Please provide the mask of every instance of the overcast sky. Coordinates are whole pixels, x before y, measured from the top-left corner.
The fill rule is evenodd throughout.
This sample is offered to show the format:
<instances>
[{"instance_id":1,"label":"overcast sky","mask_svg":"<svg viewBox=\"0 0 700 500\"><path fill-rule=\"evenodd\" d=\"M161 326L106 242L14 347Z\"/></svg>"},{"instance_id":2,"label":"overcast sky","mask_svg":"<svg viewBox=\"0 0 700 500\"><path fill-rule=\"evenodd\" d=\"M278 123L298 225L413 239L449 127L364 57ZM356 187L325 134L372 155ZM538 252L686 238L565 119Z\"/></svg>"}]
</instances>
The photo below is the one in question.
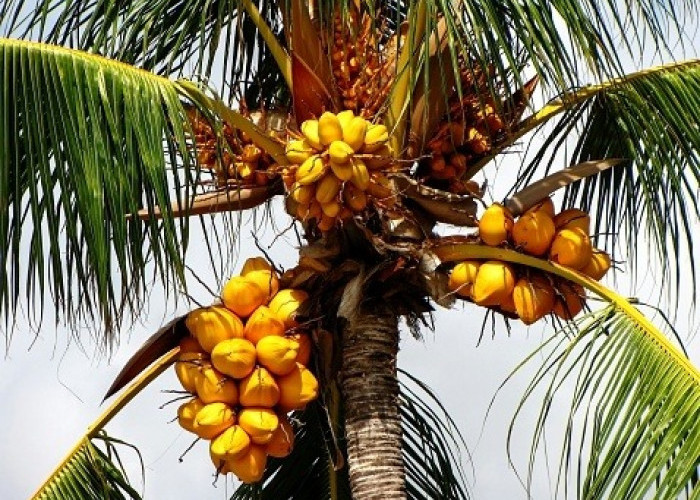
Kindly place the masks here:
<instances>
[{"instance_id":1,"label":"overcast sky","mask_svg":"<svg viewBox=\"0 0 700 500\"><path fill-rule=\"evenodd\" d=\"M86 328L82 346L68 339L67 331L54 329L49 318L37 339L24 327L15 332L7 357L0 362L0 395L4 410L0 414L0 499L26 499L53 469L103 409L99 401L123 364L153 332L173 317L190 309L184 302L176 309L162 301L156 288L150 299L146 319L121 337L121 343L110 359L95 354L95 346L87 340L92 332ZM529 377L523 372L500 393L487 420L484 420L489 403L510 371L552 333L552 326L542 321L529 328L514 324L510 335L499 321L494 339L487 335L476 348L484 311L473 305L460 305L449 311L438 309L435 334L426 331L425 341L416 341L403 329L399 365L432 387L459 425L474 462L465 464L474 499L527 498L506 457L506 430ZM109 434L138 446L147 470L143 487L135 454L128 449L121 450L133 481L151 499L172 498L227 499L234 487L221 480L212 487L212 468L205 443L200 443L179 463L178 458L193 439L172 422L178 404L159 409L170 397L160 391L179 388L171 368L140 395L106 428ZM645 298L653 297L661 285L653 274L643 274L633 288L627 274L620 273L616 283L607 277L604 283L615 286L625 294ZM205 259L197 259L205 250L194 233L190 249L191 263L201 278L213 287L214 281ZM280 265L290 267L295 263L294 241L282 238L269 251ZM529 445L528 425L523 425L514 438L515 463L524 472ZM512 155L503 160L496 178L490 169L491 182L505 188L513 181L508 172L516 172L520 156ZM677 326L684 338L692 332L689 298L694 292L686 282ZM534 499L551 498L546 470L541 467L535 481ZM259 255L250 238L251 224L241 227L241 257ZM687 344L691 360L700 365L700 343L695 337ZM211 296L193 281L192 295L201 303L211 303ZM268 245L275 235L269 229L261 238ZM287 224L286 215L277 210L281 228ZM532 418L523 421L532 426Z\"/></svg>"}]
</instances>

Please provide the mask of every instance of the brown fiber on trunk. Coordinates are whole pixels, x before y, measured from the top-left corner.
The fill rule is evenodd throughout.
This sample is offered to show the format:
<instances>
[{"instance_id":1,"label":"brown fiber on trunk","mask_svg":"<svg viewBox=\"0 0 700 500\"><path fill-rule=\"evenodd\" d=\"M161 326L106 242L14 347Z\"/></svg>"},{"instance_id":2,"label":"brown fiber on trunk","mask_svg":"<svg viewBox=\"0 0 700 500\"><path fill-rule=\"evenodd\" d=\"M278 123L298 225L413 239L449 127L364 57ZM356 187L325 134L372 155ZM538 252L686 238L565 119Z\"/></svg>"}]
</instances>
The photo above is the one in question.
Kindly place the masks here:
<instances>
[{"instance_id":1,"label":"brown fiber on trunk","mask_svg":"<svg viewBox=\"0 0 700 500\"><path fill-rule=\"evenodd\" d=\"M342 391L344 396L349 473L353 498L357 500L378 499L406 499L404 469L401 450L401 430L398 399L399 389L396 370L396 361L399 340L397 316L386 307L379 306L369 310L365 308L356 315L344 332L343 343Z\"/></svg>"}]
</instances>

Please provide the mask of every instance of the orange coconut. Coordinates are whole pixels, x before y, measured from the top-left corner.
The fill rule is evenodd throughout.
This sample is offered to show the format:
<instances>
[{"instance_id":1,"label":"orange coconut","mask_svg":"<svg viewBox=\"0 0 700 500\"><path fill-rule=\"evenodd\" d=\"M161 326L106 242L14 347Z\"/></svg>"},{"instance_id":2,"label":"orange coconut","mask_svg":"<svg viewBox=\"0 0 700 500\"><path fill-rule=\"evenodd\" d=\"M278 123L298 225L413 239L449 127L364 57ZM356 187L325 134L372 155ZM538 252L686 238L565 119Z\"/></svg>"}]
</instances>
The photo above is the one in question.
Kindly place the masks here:
<instances>
[{"instance_id":1,"label":"orange coconut","mask_svg":"<svg viewBox=\"0 0 700 500\"><path fill-rule=\"evenodd\" d=\"M566 229L571 229L577 227L583 230L586 234L590 234L590 217L588 213L578 209L567 209L556 215L553 220L557 230Z\"/></svg>"},{"instance_id":2,"label":"orange coconut","mask_svg":"<svg viewBox=\"0 0 700 500\"><path fill-rule=\"evenodd\" d=\"M195 397L179 407L177 412L179 425L187 431L194 432L194 420L197 414L205 405L200 399Z\"/></svg>"},{"instance_id":3,"label":"orange coconut","mask_svg":"<svg viewBox=\"0 0 700 500\"><path fill-rule=\"evenodd\" d=\"M252 442L256 444L267 444L272 438L272 436L279 424L279 419L276 413L271 408L243 408L239 415L239 424L251 438Z\"/></svg>"},{"instance_id":4,"label":"orange coconut","mask_svg":"<svg viewBox=\"0 0 700 500\"><path fill-rule=\"evenodd\" d=\"M289 374L277 379L277 384L280 390L280 395L279 406L282 410L287 411L302 409L310 402L316 399L318 395L318 382L314 375L303 364L297 363L295 367Z\"/></svg>"},{"instance_id":5,"label":"orange coconut","mask_svg":"<svg viewBox=\"0 0 700 500\"><path fill-rule=\"evenodd\" d=\"M255 345L245 338L236 338L223 341L216 345L212 351L211 356L211 362L217 370L233 378L238 379L243 378L252 372L255 366L256 360L256 352Z\"/></svg>"},{"instance_id":6,"label":"orange coconut","mask_svg":"<svg viewBox=\"0 0 700 500\"><path fill-rule=\"evenodd\" d=\"M266 306L259 306L250 317L246 323L244 332L247 339L255 345L261 339L267 336L280 336L284 335L285 327L283 322Z\"/></svg>"},{"instance_id":7,"label":"orange coconut","mask_svg":"<svg viewBox=\"0 0 700 500\"><path fill-rule=\"evenodd\" d=\"M595 280L600 280L607 272L611 266L611 260L609 255L605 252L595 248L592 252L591 258L586 266L581 269L581 272Z\"/></svg>"},{"instance_id":8,"label":"orange coconut","mask_svg":"<svg viewBox=\"0 0 700 500\"><path fill-rule=\"evenodd\" d=\"M521 248L527 253L532 255L539 256L546 254L555 235L555 227L553 221L546 212L539 210L537 211L530 211L526 213L515 222L512 233L515 245Z\"/></svg>"},{"instance_id":9,"label":"orange coconut","mask_svg":"<svg viewBox=\"0 0 700 500\"><path fill-rule=\"evenodd\" d=\"M202 407L195 417L193 425L193 430L197 435L203 439L211 440L220 434L225 430L235 424L235 415L232 409L227 404L220 402L214 402L206 405Z\"/></svg>"},{"instance_id":10,"label":"orange coconut","mask_svg":"<svg viewBox=\"0 0 700 500\"><path fill-rule=\"evenodd\" d=\"M204 352L201 346L195 338L191 336L183 338L180 342L179 346L180 350L180 353L193 352Z\"/></svg>"},{"instance_id":11,"label":"orange coconut","mask_svg":"<svg viewBox=\"0 0 700 500\"><path fill-rule=\"evenodd\" d=\"M539 211L543 212L553 219L555 215L555 210L554 205L550 197L548 197L541 200L536 203L529 209L528 209L526 213L530 213Z\"/></svg>"},{"instance_id":12,"label":"orange coconut","mask_svg":"<svg viewBox=\"0 0 700 500\"><path fill-rule=\"evenodd\" d=\"M286 416L283 415L279 417L279 425L273 434L271 440L267 444L265 449L268 455L278 458L283 458L289 455L293 449L294 439L294 429Z\"/></svg>"},{"instance_id":13,"label":"orange coconut","mask_svg":"<svg viewBox=\"0 0 700 500\"><path fill-rule=\"evenodd\" d=\"M211 352L215 345L224 340L232 338L239 338L243 336L243 324L236 314L223 307L217 306L213 306L194 310L188 314L185 323L188 329L205 351Z\"/></svg>"},{"instance_id":14,"label":"orange coconut","mask_svg":"<svg viewBox=\"0 0 700 500\"><path fill-rule=\"evenodd\" d=\"M488 207L479 221L479 236L484 243L491 246L497 246L505 242L509 239L514 224L512 215L508 209L499 204L495 203Z\"/></svg>"},{"instance_id":15,"label":"orange coconut","mask_svg":"<svg viewBox=\"0 0 700 500\"><path fill-rule=\"evenodd\" d=\"M196 381L200 374L201 367L207 362L205 353L197 352L184 352L179 355L178 360L175 364L175 369L176 375L181 384L186 391L192 393L196 393Z\"/></svg>"},{"instance_id":16,"label":"orange coconut","mask_svg":"<svg viewBox=\"0 0 700 500\"><path fill-rule=\"evenodd\" d=\"M237 458L226 461L226 466L228 470L237 476L239 480L245 483L254 483L260 481L263 477L267 461L267 455L263 446L251 445L246 453Z\"/></svg>"},{"instance_id":17,"label":"orange coconut","mask_svg":"<svg viewBox=\"0 0 700 500\"><path fill-rule=\"evenodd\" d=\"M558 232L552 242L550 250L550 260L570 268L578 270L582 269L590 262L592 253L592 248L590 240L587 234L581 228L575 227L571 229L564 229Z\"/></svg>"},{"instance_id":18,"label":"orange coconut","mask_svg":"<svg viewBox=\"0 0 700 500\"><path fill-rule=\"evenodd\" d=\"M253 313L257 308L267 302L268 298L267 291L251 280L246 277L240 276L235 276L227 282L222 291L222 301L226 307L241 317L247 317Z\"/></svg>"},{"instance_id":19,"label":"orange coconut","mask_svg":"<svg viewBox=\"0 0 700 500\"><path fill-rule=\"evenodd\" d=\"M582 310L585 303L585 291L580 285L572 283L567 283L557 286L558 295L553 310L556 315L562 319L569 320L573 318Z\"/></svg>"},{"instance_id":20,"label":"orange coconut","mask_svg":"<svg viewBox=\"0 0 700 500\"><path fill-rule=\"evenodd\" d=\"M448 284L448 288L459 296L470 298L474 281L475 281L480 264L480 262L478 261L467 260L457 264L450 273Z\"/></svg>"},{"instance_id":21,"label":"orange coconut","mask_svg":"<svg viewBox=\"0 0 700 500\"><path fill-rule=\"evenodd\" d=\"M309 334L302 332L298 332L286 337L298 345L298 352L296 362L306 366L308 365L310 360L312 349L312 342Z\"/></svg>"},{"instance_id":22,"label":"orange coconut","mask_svg":"<svg viewBox=\"0 0 700 500\"><path fill-rule=\"evenodd\" d=\"M201 370L201 374L196 380L196 388L198 397L205 403L221 402L233 406L238 402L238 389L236 383L221 373L211 366L203 366Z\"/></svg>"},{"instance_id":23,"label":"orange coconut","mask_svg":"<svg viewBox=\"0 0 700 500\"><path fill-rule=\"evenodd\" d=\"M513 290L515 283L515 275L511 266L501 261L487 261L480 265L472 290L472 298L477 304L485 306L497 306L508 299Z\"/></svg>"},{"instance_id":24,"label":"orange coconut","mask_svg":"<svg viewBox=\"0 0 700 500\"><path fill-rule=\"evenodd\" d=\"M298 325L295 319L297 311L301 304L308 299L308 295L305 291L296 289L282 289L272 299L269 304L270 309L284 324L285 328L290 328Z\"/></svg>"},{"instance_id":25,"label":"orange coconut","mask_svg":"<svg viewBox=\"0 0 700 500\"><path fill-rule=\"evenodd\" d=\"M243 379L240 383L240 404L245 407L266 407L270 408L276 405L280 397L280 391L274 378L266 368L262 367L256 367L252 373Z\"/></svg>"},{"instance_id":26,"label":"orange coconut","mask_svg":"<svg viewBox=\"0 0 700 500\"><path fill-rule=\"evenodd\" d=\"M233 425L225 430L210 443L210 455L212 459L216 458L220 460L234 459L239 457L247 452L251 444L250 436L238 425Z\"/></svg>"},{"instance_id":27,"label":"orange coconut","mask_svg":"<svg viewBox=\"0 0 700 500\"><path fill-rule=\"evenodd\" d=\"M285 337L269 336L261 339L256 346L257 358L260 364L264 366L272 373L276 375L285 375L289 373L294 369L300 347L299 343Z\"/></svg>"},{"instance_id":28,"label":"orange coconut","mask_svg":"<svg viewBox=\"0 0 700 500\"><path fill-rule=\"evenodd\" d=\"M513 291L513 300L517 314L526 325L530 325L551 312L554 306L555 298L555 293L553 288L546 278L539 276L535 276L531 279L521 278L516 284Z\"/></svg>"}]
</instances>

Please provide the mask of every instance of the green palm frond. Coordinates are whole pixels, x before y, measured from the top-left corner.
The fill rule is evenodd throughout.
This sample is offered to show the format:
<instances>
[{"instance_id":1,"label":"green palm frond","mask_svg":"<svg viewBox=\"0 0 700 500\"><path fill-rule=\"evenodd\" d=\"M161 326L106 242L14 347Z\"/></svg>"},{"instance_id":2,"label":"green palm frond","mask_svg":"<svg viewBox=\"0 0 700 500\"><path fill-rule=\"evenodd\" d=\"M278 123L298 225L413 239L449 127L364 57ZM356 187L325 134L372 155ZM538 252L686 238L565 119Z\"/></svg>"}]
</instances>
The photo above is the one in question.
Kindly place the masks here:
<instances>
[{"instance_id":1,"label":"green palm frond","mask_svg":"<svg viewBox=\"0 0 700 500\"><path fill-rule=\"evenodd\" d=\"M563 407L560 399L570 397L569 414L556 487L566 497L590 499L606 499L676 498L686 491L691 499L700 497L700 485L697 480L700 469L700 372L672 342L623 297L574 271L515 251L466 243L440 245L433 250L442 261L473 259L497 259L539 269L580 284L611 305L585 319L578 328L569 329L546 343L523 364L536 359L542 364L527 389L514 420L518 418L526 401L540 395L535 389L545 389L544 398L535 428L526 484L529 487L537 449L544 444L545 427L551 408ZM568 390L574 385L573 397Z\"/></svg>"},{"instance_id":2,"label":"green palm frond","mask_svg":"<svg viewBox=\"0 0 700 500\"><path fill-rule=\"evenodd\" d=\"M72 50L28 42L0 39L0 66L5 84L0 94L0 262L0 313L6 320L14 316L24 293L30 314L41 313L48 295L56 306L56 317L78 327L82 321L103 321L107 335L117 328L125 316L142 313L142 303L147 286L154 280L163 284L168 295L174 285L184 284L183 260L188 240L188 221L175 222L171 214L171 202L186 208L194 195L193 184L199 175L187 136L187 120L178 84L130 66ZM158 205L163 217L157 221L144 222L126 216L145 209L152 213Z\"/></svg>"},{"instance_id":3,"label":"green palm frond","mask_svg":"<svg viewBox=\"0 0 700 500\"><path fill-rule=\"evenodd\" d=\"M585 88L565 95L548 105L526 122L525 131L558 115L559 121L530 163L522 167L516 189L528 183L536 175L550 171L559 153L568 147L573 150L567 159L571 164L604 158L623 158L623 164L570 186L566 193L565 204L579 207L596 215L593 233L598 235L598 244L614 252L616 243L624 238L631 261L635 263L643 226L665 270L680 284L680 263L685 261L684 254L690 257L692 278L696 282L695 241L692 228L700 216L700 207L697 202L697 191L700 186L700 130L697 126L700 121L700 60L691 60L645 71L596 87ZM579 135L574 146L566 139L571 135Z\"/></svg>"},{"instance_id":4,"label":"green palm frond","mask_svg":"<svg viewBox=\"0 0 700 500\"><path fill-rule=\"evenodd\" d=\"M113 440L103 434L91 440L86 440L38 492L33 496L33 500L117 500L132 499L137 500L141 498L140 494L130 485L124 471L119 464L120 460L114 443L125 444ZM92 441L103 441L106 448L105 452Z\"/></svg>"},{"instance_id":5,"label":"green palm frond","mask_svg":"<svg viewBox=\"0 0 700 500\"><path fill-rule=\"evenodd\" d=\"M406 476L407 497L413 499L438 498L448 500L469 498L459 452L464 444L455 424L430 389L407 372L401 371L400 395L399 399L402 429L402 447ZM327 444L331 438L326 429L327 414L319 404L314 404L302 412L295 413L291 421L296 424L295 445L291 454L283 459L270 459L261 485L241 485L231 500L276 499L351 499L347 464L337 471L333 470ZM342 434L342 423L338 432Z\"/></svg>"}]
</instances>

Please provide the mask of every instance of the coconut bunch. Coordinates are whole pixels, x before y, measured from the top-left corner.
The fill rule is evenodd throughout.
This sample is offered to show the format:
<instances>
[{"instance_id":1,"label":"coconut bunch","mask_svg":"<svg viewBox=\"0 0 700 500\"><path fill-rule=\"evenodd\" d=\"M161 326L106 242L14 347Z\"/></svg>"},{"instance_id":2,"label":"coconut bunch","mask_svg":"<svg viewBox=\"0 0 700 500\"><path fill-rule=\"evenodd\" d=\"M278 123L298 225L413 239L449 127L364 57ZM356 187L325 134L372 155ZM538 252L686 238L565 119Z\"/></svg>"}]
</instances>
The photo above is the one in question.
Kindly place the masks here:
<instances>
[{"instance_id":1,"label":"coconut bunch","mask_svg":"<svg viewBox=\"0 0 700 500\"><path fill-rule=\"evenodd\" d=\"M380 53L377 37L379 33L375 21L365 12L361 14L352 8L345 17L339 12L334 16L332 33L331 58L331 70L342 101L343 108L351 110L365 118L370 118L376 115L384 103L393 83L393 62Z\"/></svg>"},{"instance_id":2,"label":"coconut bunch","mask_svg":"<svg viewBox=\"0 0 700 500\"><path fill-rule=\"evenodd\" d=\"M222 289L222 304L192 311L184 321L191 335L181 341L179 358L175 365L175 370L182 387L195 396L178 409L178 421L183 428L210 442L210 455L218 473L234 473L243 483L257 482L262 478L268 456L283 458L291 452L294 441L294 431L288 417L289 412L302 409L318 396L318 381L307 367L311 353L311 341L308 333L301 331L295 318L298 307L308 298L304 291L295 289L279 289L278 276L263 258L253 258L246 261L240 276L233 277Z\"/></svg>"},{"instance_id":3,"label":"coconut bunch","mask_svg":"<svg viewBox=\"0 0 700 500\"><path fill-rule=\"evenodd\" d=\"M222 140L218 139L214 128L197 109L191 108L187 112L196 147L198 164L214 172L217 184L224 185L235 183L243 187L266 186L276 174L276 165L272 157L256 145L248 135L224 122L221 130ZM248 115L244 107L242 114ZM220 149L222 154L216 154Z\"/></svg>"},{"instance_id":4,"label":"coconut bunch","mask_svg":"<svg viewBox=\"0 0 700 500\"><path fill-rule=\"evenodd\" d=\"M499 204L493 204L485 212L479 222L479 237L485 245L509 247L527 254L543 258L578 271L592 279L601 280L611 266L610 256L602 250L593 249L590 239L590 216L577 208L565 210L555 215L552 200L546 197L515 221L508 209ZM551 312L563 319L572 319L583 309L585 302L584 290L579 285L548 275L517 267L501 261L470 261L458 263L450 274L449 287L456 295L471 300L480 305L494 308L510 316L517 317L527 324L532 324Z\"/></svg>"},{"instance_id":5,"label":"coconut bunch","mask_svg":"<svg viewBox=\"0 0 700 500\"><path fill-rule=\"evenodd\" d=\"M300 125L301 134L286 144L286 158L291 164L282 171L283 180L291 198L296 204L296 218L306 222L314 222L322 232L328 231L341 221L365 210L370 203L390 208L396 202L396 195L389 186L389 181L385 174L392 169L392 150L387 143L389 136L385 125L373 124L361 116L356 116L352 110L346 110L336 114L326 111L317 119L306 120Z\"/></svg>"}]
</instances>

